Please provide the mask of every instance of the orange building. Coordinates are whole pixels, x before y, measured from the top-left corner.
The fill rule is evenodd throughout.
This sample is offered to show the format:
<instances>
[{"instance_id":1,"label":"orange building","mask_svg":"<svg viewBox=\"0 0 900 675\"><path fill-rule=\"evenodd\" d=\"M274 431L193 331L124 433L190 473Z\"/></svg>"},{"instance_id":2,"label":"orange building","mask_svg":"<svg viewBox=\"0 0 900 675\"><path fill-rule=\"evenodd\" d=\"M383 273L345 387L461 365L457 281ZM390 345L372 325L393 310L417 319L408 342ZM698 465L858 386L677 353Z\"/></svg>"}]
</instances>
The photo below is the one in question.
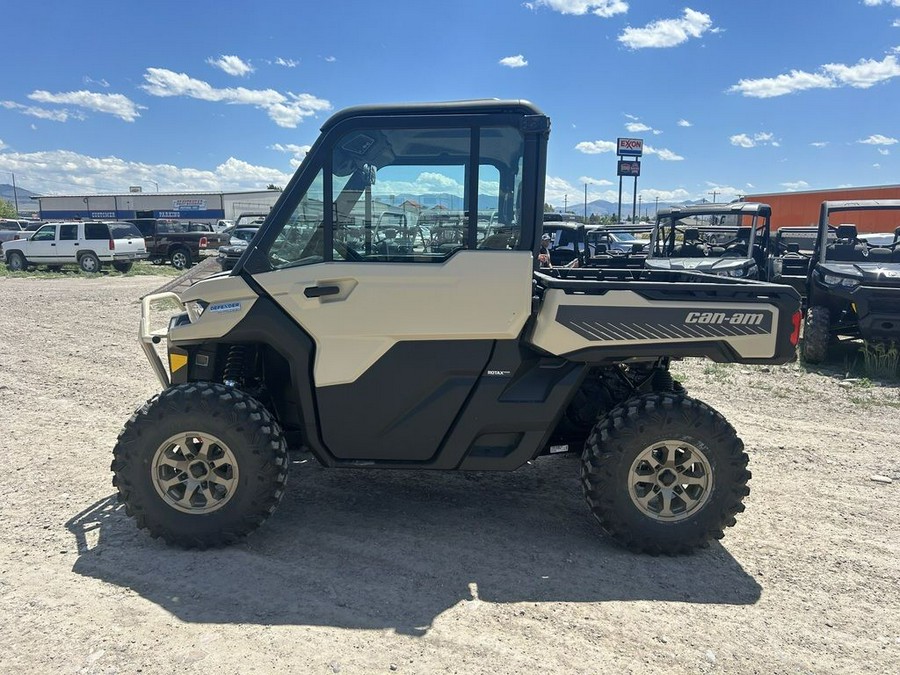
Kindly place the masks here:
<instances>
[{"instance_id":1,"label":"orange building","mask_svg":"<svg viewBox=\"0 0 900 675\"><path fill-rule=\"evenodd\" d=\"M900 200L900 185L864 187L780 193L745 195L741 201L766 203L772 207L772 217L771 221L773 230L787 226L818 225L821 202L825 201L838 200ZM832 215L830 224L855 223L860 232L893 232L900 224L900 211L884 211L882 212L840 212Z\"/></svg>"}]
</instances>

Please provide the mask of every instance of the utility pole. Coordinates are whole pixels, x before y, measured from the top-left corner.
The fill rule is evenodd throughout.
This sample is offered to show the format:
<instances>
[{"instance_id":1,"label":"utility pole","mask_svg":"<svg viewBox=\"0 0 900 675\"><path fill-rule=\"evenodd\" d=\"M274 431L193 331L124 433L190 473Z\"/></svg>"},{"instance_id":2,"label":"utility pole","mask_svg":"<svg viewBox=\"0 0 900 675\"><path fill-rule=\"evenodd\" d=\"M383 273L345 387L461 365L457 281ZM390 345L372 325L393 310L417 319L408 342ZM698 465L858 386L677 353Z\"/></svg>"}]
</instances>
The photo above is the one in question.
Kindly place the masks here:
<instances>
[{"instance_id":1,"label":"utility pole","mask_svg":"<svg viewBox=\"0 0 900 675\"><path fill-rule=\"evenodd\" d=\"M658 207L659 197L658 194L655 198L655 218L657 217L658 213Z\"/></svg>"},{"instance_id":2,"label":"utility pole","mask_svg":"<svg viewBox=\"0 0 900 675\"><path fill-rule=\"evenodd\" d=\"M638 212L639 220L642 220L642 195L638 195Z\"/></svg>"},{"instance_id":3,"label":"utility pole","mask_svg":"<svg viewBox=\"0 0 900 675\"><path fill-rule=\"evenodd\" d=\"M719 193L720 195L720 192L716 190L714 190L707 193L710 194L713 196L713 203L716 203L716 198Z\"/></svg>"},{"instance_id":4,"label":"utility pole","mask_svg":"<svg viewBox=\"0 0 900 675\"><path fill-rule=\"evenodd\" d=\"M16 218L18 218L19 210L17 198L17 191L14 172L13 174L11 171L13 189L15 205L16 214Z\"/></svg>"},{"instance_id":5,"label":"utility pole","mask_svg":"<svg viewBox=\"0 0 900 675\"><path fill-rule=\"evenodd\" d=\"M564 209L563 213L566 213L567 211L567 194L565 194L564 197Z\"/></svg>"},{"instance_id":6,"label":"utility pole","mask_svg":"<svg viewBox=\"0 0 900 675\"><path fill-rule=\"evenodd\" d=\"M587 208L587 183L585 183L584 186L584 222L586 225L588 221Z\"/></svg>"}]
</instances>

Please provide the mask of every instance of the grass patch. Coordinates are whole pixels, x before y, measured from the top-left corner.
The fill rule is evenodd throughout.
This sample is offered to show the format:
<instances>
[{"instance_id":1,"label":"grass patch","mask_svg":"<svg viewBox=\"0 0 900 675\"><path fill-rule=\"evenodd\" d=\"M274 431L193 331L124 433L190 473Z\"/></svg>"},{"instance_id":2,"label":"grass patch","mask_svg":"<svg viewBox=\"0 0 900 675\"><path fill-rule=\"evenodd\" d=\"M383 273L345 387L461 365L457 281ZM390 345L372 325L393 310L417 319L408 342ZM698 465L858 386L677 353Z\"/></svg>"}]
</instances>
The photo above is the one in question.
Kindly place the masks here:
<instances>
[{"instance_id":1,"label":"grass patch","mask_svg":"<svg viewBox=\"0 0 900 675\"><path fill-rule=\"evenodd\" d=\"M98 278L122 276L130 277L137 276L155 276L176 277L183 273L183 270L178 270L170 265L155 265L144 262L139 262L134 264L131 270L124 274L117 271L110 266L105 266L100 273L89 274L82 272L76 265L68 265L56 270L44 265L40 265L27 271L12 272L4 265L0 265L0 278L22 278L63 280L75 278Z\"/></svg>"},{"instance_id":2,"label":"grass patch","mask_svg":"<svg viewBox=\"0 0 900 675\"><path fill-rule=\"evenodd\" d=\"M894 342L887 344L881 343L875 344L865 343L858 354L862 359L862 368L868 378L883 379L896 379L900 373L900 352Z\"/></svg>"}]
</instances>

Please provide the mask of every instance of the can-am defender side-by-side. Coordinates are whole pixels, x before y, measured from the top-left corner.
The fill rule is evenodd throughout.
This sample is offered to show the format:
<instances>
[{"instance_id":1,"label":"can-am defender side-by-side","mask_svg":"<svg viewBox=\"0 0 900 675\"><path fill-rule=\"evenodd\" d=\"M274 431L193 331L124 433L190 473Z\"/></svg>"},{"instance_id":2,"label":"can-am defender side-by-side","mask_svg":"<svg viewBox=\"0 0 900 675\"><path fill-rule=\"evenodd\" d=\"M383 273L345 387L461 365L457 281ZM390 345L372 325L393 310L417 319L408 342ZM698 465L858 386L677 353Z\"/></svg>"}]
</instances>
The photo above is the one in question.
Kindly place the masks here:
<instances>
[{"instance_id":1,"label":"can-am defender side-by-side","mask_svg":"<svg viewBox=\"0 0 900 675\"><path fill-rule=\"evenodd\" d=\"M900 227L896 228L892 241L872 238L873 243L860 234L856 223L829 224L833 214L840 214L840 219L847 219L849 214L860 223L865 222L867 215L877 211L895 211L900 222L900 200L861 200L857 201L826 201L821 204L818 234L808 280L807 305L802 353L806 361L817 363L826 360L831 341L840 338L861 338L867 342L887 344L900 342Z\"/></svg>"},{"instance_id":2,"label":"can-am defender side-by-side","mask_svg":"<svg viewBox=\"0 0 900 675\"><path fill-rule=\"evenodd\" d=\"M649 269L662 270L690 270L729 277L758 279L765 270L770 228L771 208L765 204L745 202L725 203L659 209L645 266Z\"/></svg>"},{"instance_id":3,"label":"can-am defender side-by-side","mask_svg":"<svg viewBox=\"0 0 900 675\"><path fill-rule=\"evenodd\" d=\"M137 410L119 435L112 466L119 497L140 526L171 543L199 547L225 545L254 530L271 514L285 490L289 451L307 451L326 467L456 470L512 470L541 455L582 449L581 478L589 509L616 541L638 551L680 553L702 546L732 525L748 489L747 455L732 426L709 405L683 395L667 369L672 358L701 355L722 362L783 363L793 359L799 328L798 295L786 287L710 277L686 282L686 274L665 273L650 281L605 281L598 270L574 270L565 278L538 271L549 119L527 101L488 101L351 108L332 116L234 271L200 281L180 294L154 294L143 299L140 338L164 390ZM381 212L392 208L403 185L425 196L404 203L410 228L438 213L459 212L462 225L436 243L418 236L406 251L386 251L369 235ZM161 299L175 300L183 309L162 332L152 331L150 305ZM479 216L490 211L492 236L479 238ZM153 346L167 340L167 369Z\"/></svg>"}]
</instances>

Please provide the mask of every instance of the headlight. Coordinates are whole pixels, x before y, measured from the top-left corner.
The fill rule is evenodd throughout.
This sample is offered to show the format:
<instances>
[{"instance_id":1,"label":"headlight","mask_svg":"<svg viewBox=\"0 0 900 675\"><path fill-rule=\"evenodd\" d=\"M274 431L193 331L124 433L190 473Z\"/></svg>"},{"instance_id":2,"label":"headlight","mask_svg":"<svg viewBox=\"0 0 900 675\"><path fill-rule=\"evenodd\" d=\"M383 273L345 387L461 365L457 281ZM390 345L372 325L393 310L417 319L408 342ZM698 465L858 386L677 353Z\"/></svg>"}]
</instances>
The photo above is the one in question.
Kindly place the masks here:
<instances>
[{"instance_id":1,"label":"headlight","mask_svg":"<svg viewBox=\"0 0 900 675\"><path fill-rule=\"evenodd\" d=\"M854 288L860 284L859 280L827 273L822 276L823 284L834 287L841 286L847 288Z\"/></svg>"},{"instance_id":2,"label":"headlight","mask_svg":"<svg viewBox=\"0 0 900 675\"><path fill-rule=\"evenodd\" d=\"M730 277L744 277L745 272L743 268L734 268L732 269L718 270L714 273L719 276Z\"/></svg>"}]
</instances>

